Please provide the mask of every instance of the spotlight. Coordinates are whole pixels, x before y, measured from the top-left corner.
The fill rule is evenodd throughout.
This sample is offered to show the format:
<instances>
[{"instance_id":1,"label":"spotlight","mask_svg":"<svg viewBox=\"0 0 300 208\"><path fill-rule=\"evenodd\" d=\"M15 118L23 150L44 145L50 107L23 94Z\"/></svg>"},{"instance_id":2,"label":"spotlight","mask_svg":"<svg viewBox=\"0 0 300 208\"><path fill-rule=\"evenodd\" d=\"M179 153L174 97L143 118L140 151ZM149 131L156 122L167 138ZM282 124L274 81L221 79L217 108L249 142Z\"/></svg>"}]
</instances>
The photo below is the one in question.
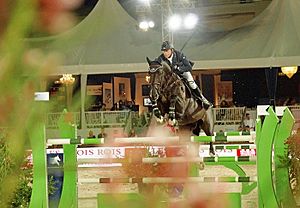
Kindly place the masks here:
<instances>
[{"instance_id":1,"label":"spotlight","mask_svg":"<svg viewBox=\"0 0 300 208\"><path fill-rule=\"evenodd\" d=\"M148 22L144 21L143 21L139 23L139 28L145 31L147 31L149 27Z\"/></svg>"},{"instance_id":2,"label":"spotlight","mask_svg":"<svg viewBox=\"0 0 300 208\"><path fill-rule=\"evenodd\" d=\"M184 25L186 29L193 29L196 25L198 21L198 19L197 15L191 13L187 15L184 19Z\"/></svg>"},{"instance_id":3,"label":"spotlight","mask_svg":"<svg viewBox=\"0 0 300 208\"><path fill-rule=\"evenodd\" d=\"M149 21L148 24L149 27L152 28L156 25L155 24L153 21Z\"/></svg>"},{"instance_id":4,"label":"spotlight","mask_svg":"<svg viewBox=\"0 0 300 208\"><path fill-rule=\"evenodd\" d=\"M174 15L170 17L168 21L169 28L172 30L178 30L180 27L182 20L182 18L178 15Z\"/></svg>"}]
</instances>

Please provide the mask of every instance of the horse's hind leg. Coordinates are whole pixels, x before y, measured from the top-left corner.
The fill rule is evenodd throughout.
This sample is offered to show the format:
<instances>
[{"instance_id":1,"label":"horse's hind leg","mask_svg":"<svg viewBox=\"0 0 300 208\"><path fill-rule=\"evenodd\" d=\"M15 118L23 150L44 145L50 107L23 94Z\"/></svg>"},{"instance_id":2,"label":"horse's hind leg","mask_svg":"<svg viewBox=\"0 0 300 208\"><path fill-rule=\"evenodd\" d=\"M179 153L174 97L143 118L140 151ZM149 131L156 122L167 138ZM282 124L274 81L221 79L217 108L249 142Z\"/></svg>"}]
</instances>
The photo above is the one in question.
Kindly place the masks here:
<instances>
[{"instance_id":1,"label":"horse's hind leg","mask_svg":"<svg viewBox=\"0 0 300 208\"><path fill-rule=\"evenodd\" d=\"M213 136L213 132L211 126L211 125L208 119L204 119L204 120L201 125L202 130L204 131L207 136ZM209 149L210 155L215 155L214 146L213 148L213 144L214 143L210 142L210 145Z\"/></svg>"},{"instance_id":2,"label":"horse's hind leg","mask_svg":"<svg viewBox=\"0 0 300 208\"><path fill-rule=\"evenodd\" d=\"M192 131L193 134L197 136L199 136L201 130L200 126L202 125L202 120L198 120L196 123L196 126L195 127Z\"/></svg>"}]
</instances>

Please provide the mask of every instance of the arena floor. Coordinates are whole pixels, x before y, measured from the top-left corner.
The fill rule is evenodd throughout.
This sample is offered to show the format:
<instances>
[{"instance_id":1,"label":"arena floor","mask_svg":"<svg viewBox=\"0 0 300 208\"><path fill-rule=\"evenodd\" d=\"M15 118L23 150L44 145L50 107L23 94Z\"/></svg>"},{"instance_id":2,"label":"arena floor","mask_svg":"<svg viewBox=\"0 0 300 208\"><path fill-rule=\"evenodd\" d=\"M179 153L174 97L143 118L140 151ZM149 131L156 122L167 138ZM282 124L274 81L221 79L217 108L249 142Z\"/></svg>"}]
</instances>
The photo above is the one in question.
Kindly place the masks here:
<instances>
[{"instance_id":1,"label":"arena floor","mask_svg":"<svg viewBox=\"0 0 300 208\"><path fill-rule=\"evenodd\" d=\"M92 181L97 181L101 177L127 177L121 167L98 167L96 168L78 168L78 178L79 182L78 187L78 193L79 199L78 206L81 208L97 208L97 194L99 193L112 192L111 184L101 184ZM206 165L204 170L200 170L200 176L209 177L232 176L238 176L235 172L222 166L216 166ZM242 208L253 208L258 207L257 187L252 192L247 195L242 195ZM116 191L116 189L112 191L126 192L138 192L137 184L121 184ZM237 191L241 190L241 185L238 183L222 183L222 189L229 191ZM256 176L256 165L242 165L243 170L246 172L247 176ZM207 184L207 186L203 184L203 189L208 187L212 188L213 186ZM87 184L86 181L90 181Z\"/></svg>"}]
</instances>

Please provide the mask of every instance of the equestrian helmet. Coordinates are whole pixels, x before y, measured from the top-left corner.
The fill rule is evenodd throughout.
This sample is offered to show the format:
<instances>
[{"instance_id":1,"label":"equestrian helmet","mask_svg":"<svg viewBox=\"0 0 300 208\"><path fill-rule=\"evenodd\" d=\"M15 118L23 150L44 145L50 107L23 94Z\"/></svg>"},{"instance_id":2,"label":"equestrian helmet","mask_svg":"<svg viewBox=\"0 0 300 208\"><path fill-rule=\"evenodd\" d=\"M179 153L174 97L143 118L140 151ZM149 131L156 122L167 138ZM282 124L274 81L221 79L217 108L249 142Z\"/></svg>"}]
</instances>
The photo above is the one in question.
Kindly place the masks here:
<instances>
[{"instance_id":1,"label":"equestrian helmet","mask_svg":"<svg viewBox=\"0 0 300 208\"><path fill-rule=\"evenodd\" d=\"M168 41L164 41L161 46L161 51L164 51L170 49L174 49L173 44Z\"/></svg>"}]
</instances>

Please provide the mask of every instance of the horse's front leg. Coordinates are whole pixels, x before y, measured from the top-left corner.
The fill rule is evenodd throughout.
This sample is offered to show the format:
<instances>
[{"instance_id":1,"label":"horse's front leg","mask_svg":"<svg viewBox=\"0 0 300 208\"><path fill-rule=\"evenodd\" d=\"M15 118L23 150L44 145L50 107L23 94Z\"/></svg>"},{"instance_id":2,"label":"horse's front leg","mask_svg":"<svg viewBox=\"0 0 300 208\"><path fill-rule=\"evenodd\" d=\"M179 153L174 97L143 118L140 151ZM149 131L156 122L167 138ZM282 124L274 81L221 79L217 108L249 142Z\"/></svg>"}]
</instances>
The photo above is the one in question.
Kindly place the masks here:
<instances>
[{"instance_id":1,"label":"horse's front leg","mask_svg":"<svg viewBox=\"0 0 300 208\"><path fill-rule=\"evenodd\" d=\"M153 110L152 110L154 115L155 115L157 121L161 123L163 122L163 117L160 110L159 109L157 105L157 104L156 100L155 102L152 102L152 106Z\"/></svg>"},{"instance_id":2,"label":"horse's front leg","mask_svg":"<svg viewBox=\"0 0 300 208\"><path fill-rule=\"evenodd\" d=\"M176 118L175 111L176 110L175 107L177 98L176 95L172 95L170 99L169 111L168 115L170 116L168 116L170 121L172 122L172 125L175 125L176 123L176 121L175 116Z\"/></svg>"}]
</instances>

